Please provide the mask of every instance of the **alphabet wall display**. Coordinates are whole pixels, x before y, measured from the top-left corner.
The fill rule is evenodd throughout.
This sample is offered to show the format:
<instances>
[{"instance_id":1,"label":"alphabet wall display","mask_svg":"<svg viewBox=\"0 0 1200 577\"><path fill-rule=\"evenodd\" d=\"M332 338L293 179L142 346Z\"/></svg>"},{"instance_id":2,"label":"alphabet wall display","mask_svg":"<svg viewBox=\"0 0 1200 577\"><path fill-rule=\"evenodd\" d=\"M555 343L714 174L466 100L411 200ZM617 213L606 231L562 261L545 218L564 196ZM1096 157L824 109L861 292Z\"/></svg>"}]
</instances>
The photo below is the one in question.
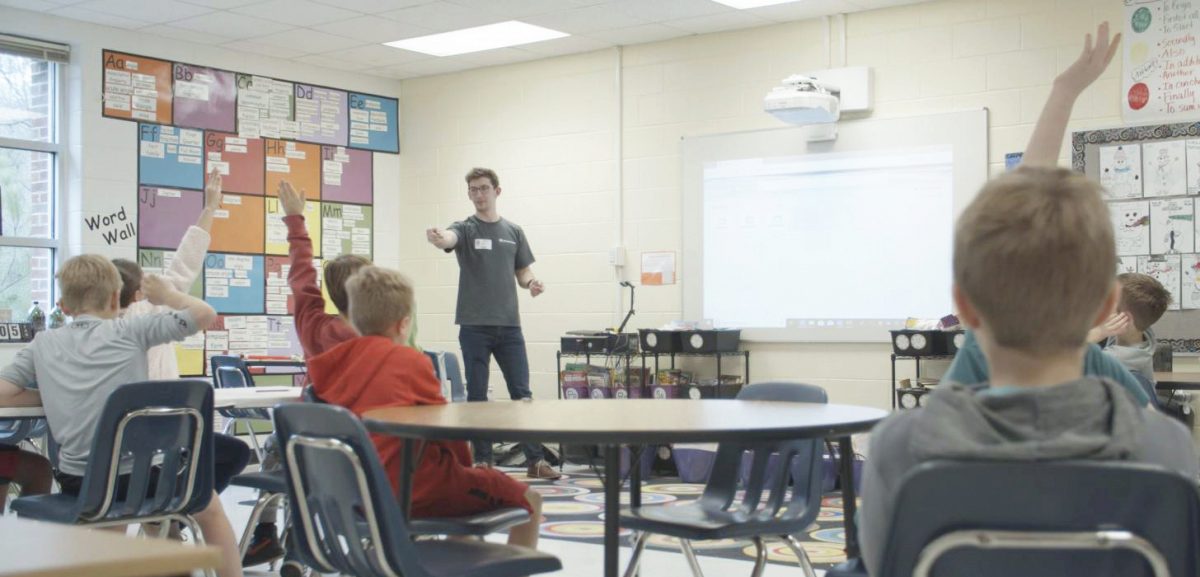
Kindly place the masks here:
<instances>
[{"instance_id":1,"label":"alphabet wall display","mask_svg":"<svg viewBox=\"0 0 1200 577\"><path fill-rule=\"evenodd\" d=\"M291 81L107 50L103 52L104 88L103 117L137 123L138 153L136 157L138 184L127 205L85 213L84 227L95 243L136 250L132 255L149 273L167 271L186 232L205 212L205 181L210 171L222 175L220 202L212 211L211 241L202 272L191 292L213 305L221 316L215 327L175 345L182 376L204 375L210 357L217 354L297 356L302 354L295 331L288 274L288 232L277 197L279 184L285 180L304 192L308 201L303 215L319 272L324 261L322 253L373 255L374 207L374 167L378 154L398 153L398 101L394 98ZM326 311L337 312L328 301Z\"/></svg>"}]
</instances>

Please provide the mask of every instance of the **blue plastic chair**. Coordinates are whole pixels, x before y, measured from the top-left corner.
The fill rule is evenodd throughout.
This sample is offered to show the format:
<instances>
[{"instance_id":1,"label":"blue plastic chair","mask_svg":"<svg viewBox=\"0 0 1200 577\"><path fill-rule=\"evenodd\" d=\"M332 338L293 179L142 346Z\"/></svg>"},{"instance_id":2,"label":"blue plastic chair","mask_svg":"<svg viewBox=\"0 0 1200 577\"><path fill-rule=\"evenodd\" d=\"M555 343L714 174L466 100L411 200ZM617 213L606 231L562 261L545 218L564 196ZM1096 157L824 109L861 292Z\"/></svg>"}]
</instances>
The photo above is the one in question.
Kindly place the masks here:
<instances>
[{"instance_id":1,"label":"blue plastic chair","mask_svg":"<svg viewBox=\"0 0 1200 577\"><path fill-rule=\"evenodd\" d=\"M456 354L452 352L439 352L427 350L423 352L430 358L433 365L435 374L441 382L449 382L449 394L446 399L451 402L465 402L467 398L466 389L459 360Z\"/></svg>"},{"instance_id":2,"label":"blue plastic chair","mask_svg":"<svg viewBox=\"0 0 1200 577\"><path fill-rule=\"evenodd\" d=\"M970 575L974 577L1099 577L1188 576L1200 573L1200 496L1194 479L1156 466L1123 462L1083 461L1043 462L965 462L941 461L921 464L901 480L879 577ZM855 575L840 570L837 575Z\"/></svg>"},{"instance_id":3,"label":"blue plastic chair","mask_svg":"<svg viewBox=\"0 0 1200 577\"><path fill-rule=\"evenodd\" d=\"M823 439L808 439L771 443L723 443L719 445L710 477L700 498L686 505L627 508L622 512L620 525L638 532L627 575L635 575L649 534L661 534L676 537L695 577L703 577L690 540L752 539L756 548L756 561L752 575L761 575L767 559L761 536L779 536L790 547L807 577L815 577L809 558L793 535L802 531L812 524L821 509ZM821 387L797 383L772 382L756 384L743 388L736 397L740 400L827 403L827 395ZM748 481L743 488L743 494L738 494L740 470L744 457L750 460ZM790 493L787 486L790 476L792 483Z\"/></svg>"},{"instance_id":4,"label":"blue plastic chair","mask_svg":"<svg viewBox=\"0 0 1200 577\"><path fill-rule=\"evenodd\" d=\"M56 494L25 497L14 500L10 508L21 517L58 523L103 526L168 521L176 521L191 529L198 543L203 543L203 536L192 514L206 508L213 494L213 463L212 446L213 390L205 380L191 380L137 382L120 386L109 396L97 425L79 496Z\"/></svg>"},{"instance_id":5,"label":"blue plastic chair","mask_svg":"<svg viewBox=\"0 0 1200 577\"><path fill-rule=\"evenodd\" d=\"M210 358L210 365L214 386L218 388L246 388L255 386L253 378L244 361L240 357L228 355L216 355ZM246 428L249 434L251 445L260 464L265 456L253 428L253 421L268 422L272 419L268 409L253 409L223 408L218 409L218 413L227 419L223 433L236 435L238 422L246 422Z\"/></svg>"},{"instance_id":6,"label":"blue plastic chair","mask_svg":"<svg viewBox=\"0 0 1200 577\"><path fill-rule=\"evenodd\" d=\"M561 570L561 563L555 557L527 549L489 543L442 540L414 542L376 452L361 421L345 408L315 404L279 405L275 410L276 434L282 449L290 503L297 525L293 538L306 564L322 572L337 572L365 577L443 577L485 575L492 577L517 577Z\"/></svg>"}]
</instances>

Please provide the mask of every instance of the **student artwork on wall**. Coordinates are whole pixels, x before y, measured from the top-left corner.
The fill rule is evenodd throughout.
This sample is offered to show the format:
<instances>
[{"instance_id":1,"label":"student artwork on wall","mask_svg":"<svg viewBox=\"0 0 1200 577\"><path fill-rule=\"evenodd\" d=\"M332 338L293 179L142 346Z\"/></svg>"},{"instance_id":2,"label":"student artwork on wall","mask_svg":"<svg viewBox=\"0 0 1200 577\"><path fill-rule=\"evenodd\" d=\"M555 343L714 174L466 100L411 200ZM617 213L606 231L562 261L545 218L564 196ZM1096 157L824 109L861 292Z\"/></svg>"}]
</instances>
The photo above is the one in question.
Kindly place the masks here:
<instances>
[{"instance_id":1,"label":"student artwork on wall","mask_svg":"<svg viewBox=\"0 0 1200 577\"><path fill-rule=\"evenodd\" d=\"M1194 251L1195 221L1193 199L1189 198L1150 200L1151 254L1176 254Z\"/></svg>"},{"instance_id":2,"label":"student artwork on wall","mask_svg":"<svg viewBox=\"0 0 1200 577\"><path fill-rule=\"evenodd\" d=\"M1187 191L1185 156L1185 143L1181 139L1172 141L1148 142L1142 145L1143 175L1144 181L1143 188L1145 197L1160 197L1184 195Z\"/></svg>"},{"instance_id":3,"label":"student artwork on wall","mask_svg":"<svg viewBox=\"0 0 1200 577\"><path fill-rule=\"evenodd\" d=\"M1121 145L1100 147L1099 152L1100 169L1099 167L1100 182L1110 198L1115 199L1141 198L1143 194L1141 177L1142 173L1141 150L1140 145Z\"/></svg>"},{"instance_id":4,"label":"student artwork on wall","mask_svg":"<svg viewBox=\"0 0 1200 577\"><path fill-rule=\"evenodd\" d=\"M1200 338L1200 296L1200 269L1195 268L1200 248L1200 207L1195 198L1200 192L1200 123L1173 124L1127 127L1075 132L1072 139L1072 164L1075 169L1099 181L1104 186L1114 229L1118 257L1117 272L1143 272L1152 275L1165 285L1175 299L1170 310L1183 312L1166 314L1156 327L1161 338Z\"/></svg>"},{"instance_id":5,"label":"student artwork on wall","mask_svg":"<svg viewBox=\"0 0 1200 577\"><path fill-rule=\"evenodd\" d=\"M1117 255L1128 256L1147 254L1151 253L1149 201L1145 201L1111 202L1109 207L1113 225L1117 248Z\"/></svg>"},{"instance_id":6,"label":"student artwork on wall","mask_svg":"<svg viewBox=\"0 0 1200 577\"><path fill-rule=\"evenodd\" d=\"M137 259L149 273L166 270L187 228L195 223L203 210L205 177L212 170L222 175L221 205L214 213L210 251L191 293L211 303L221 316L212 329L175 345L182 376L205 375L212 354L302 355L295 333L293 299L287 280L289 267L287 235L276 193L284 179L306 194L305 222L314 250L314 264L320 278L324 253L373 256L374 155L399 152L397 99L107 50L103 53L103 117L138 122L137 176L137 213L129 215L137 226ZM327 312L336 312L322 286Z\"/></svg>"},{"instance_id":7,"label":"student artwork on wall","mask_svg":"<svg viewBox=\"0 0 1200 577\"><path fill-rule=\"evenodd\" d=\"M1181 273L1180 268L1182 260L1181 255L1173 254L1172 255L1138 256L1138 272L1152 277L1159 281L1172 295L1172 302L1168 308L1172 310L1180 310L1182 301L1181 294Z\"/></svg>"}]
</instances>

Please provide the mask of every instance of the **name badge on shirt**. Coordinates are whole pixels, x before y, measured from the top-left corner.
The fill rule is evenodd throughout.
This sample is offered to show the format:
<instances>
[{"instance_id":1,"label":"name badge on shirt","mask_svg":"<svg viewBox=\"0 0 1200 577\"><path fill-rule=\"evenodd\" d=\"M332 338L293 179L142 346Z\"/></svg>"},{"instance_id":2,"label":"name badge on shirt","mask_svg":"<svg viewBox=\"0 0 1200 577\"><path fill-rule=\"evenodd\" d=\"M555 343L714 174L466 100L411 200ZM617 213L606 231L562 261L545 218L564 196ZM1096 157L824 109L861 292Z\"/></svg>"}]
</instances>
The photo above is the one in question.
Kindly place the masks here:
<instances>
[{"instance_id":1,"label":"name badge on shirt","mask_svg":"<svg viewBox=\"0 0 1200 577\"><path fill-rule=\"evenodd\" d=\"M493 246L492 239L475 239L474 249L479 250L492 250Z\"/></svg>"}]
</instances>

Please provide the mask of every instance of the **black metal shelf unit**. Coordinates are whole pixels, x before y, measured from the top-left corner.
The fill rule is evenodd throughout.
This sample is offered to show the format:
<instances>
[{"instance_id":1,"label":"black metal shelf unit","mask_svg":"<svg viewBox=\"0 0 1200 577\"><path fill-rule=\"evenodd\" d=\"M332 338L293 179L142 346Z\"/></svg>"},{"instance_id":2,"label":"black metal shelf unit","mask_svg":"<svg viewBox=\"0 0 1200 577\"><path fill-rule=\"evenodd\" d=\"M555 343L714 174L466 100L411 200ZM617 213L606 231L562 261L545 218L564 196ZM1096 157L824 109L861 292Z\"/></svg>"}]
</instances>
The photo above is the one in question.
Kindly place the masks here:
<instances>
[{"instance_id":1,"label":"black metal shelf unit","mask_svg":"<svg viewBox=\"0 0 1200 577\"><path fill-rule=\"evenodd\" d=\"M921 360L949 360L954 358L954 355L898 355L892 352L891 357L891 399L892 409L895 410L898 406L899 390L896 373L896 359L911 360L915 361L915 379L921 378Z\"/></svg>"}]
</instances>

